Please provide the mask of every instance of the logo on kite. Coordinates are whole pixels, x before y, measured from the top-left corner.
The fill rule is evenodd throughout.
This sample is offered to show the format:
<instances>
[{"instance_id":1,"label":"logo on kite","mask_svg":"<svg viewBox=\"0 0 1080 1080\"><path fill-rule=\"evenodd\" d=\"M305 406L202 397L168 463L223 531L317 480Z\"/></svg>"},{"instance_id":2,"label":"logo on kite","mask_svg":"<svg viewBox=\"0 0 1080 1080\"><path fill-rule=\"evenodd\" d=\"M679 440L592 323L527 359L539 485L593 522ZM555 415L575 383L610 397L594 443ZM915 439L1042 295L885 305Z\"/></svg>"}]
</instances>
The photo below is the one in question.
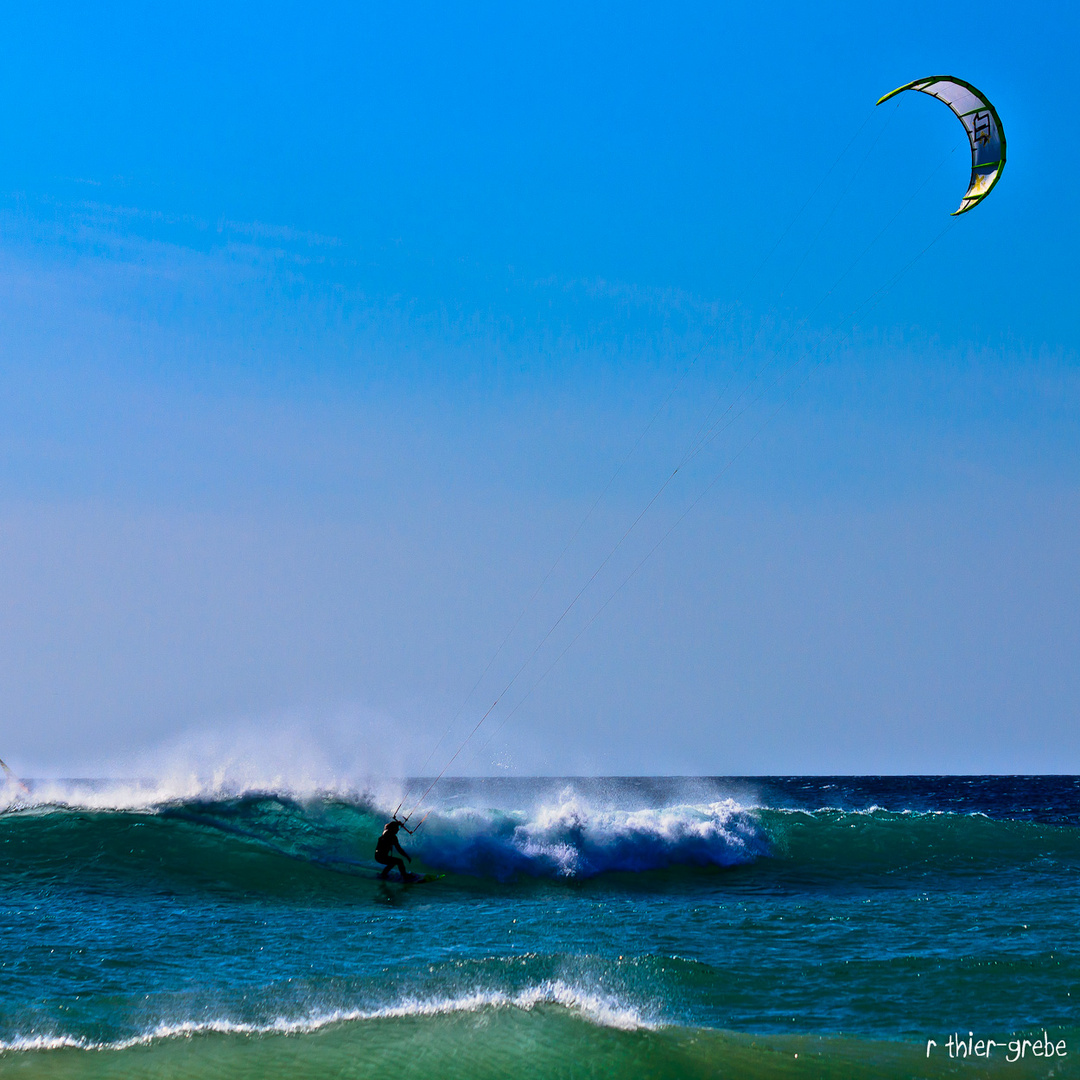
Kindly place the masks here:
<instances>
[{"instance_id":1,"label":"logo on kite","mask_svg":"<svg viewBox=\"0 0 1080 1080\"><path fill-rule=\"evenodd\" d=\"M954 216L964 213L985 199L1000 177L1006 161L1006 142L1001 122L996 110L987 98L972 84L951 76L936 76L913 81L879 98L878 105L907 90L916 90L934 97L946 104L962 122L968 134L972 153L972 170L970 184Z\"/></svg>"}]
</instances>

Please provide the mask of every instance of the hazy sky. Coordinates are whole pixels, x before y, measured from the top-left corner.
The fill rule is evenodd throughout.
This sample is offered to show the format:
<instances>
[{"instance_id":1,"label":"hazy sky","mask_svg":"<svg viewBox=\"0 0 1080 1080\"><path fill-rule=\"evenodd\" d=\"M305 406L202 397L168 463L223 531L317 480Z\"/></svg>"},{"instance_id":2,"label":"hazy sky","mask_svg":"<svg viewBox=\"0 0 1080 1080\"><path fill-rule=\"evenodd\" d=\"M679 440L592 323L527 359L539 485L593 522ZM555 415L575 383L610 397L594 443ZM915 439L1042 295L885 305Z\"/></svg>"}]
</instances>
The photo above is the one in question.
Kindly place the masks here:
<instances>
[{"instance_id":1,"label":"hazy sky","mask_svg":"<svg viewBox=\"0 0 1080 1080\"><path fill-rule=\"evenodd\" d=\"M29 775L229 768L342 776L439 769L507 683L520 674L450 771L543 773L1080 772L1080 228L1068 181L1080 171L1071 107L1080 19L1074 5L700 5L224 5L159 10L143 5L35 5L8 12L0 60L0 730L0 756ZM881 93L938 72L970 79L996 102L1008 138L1009 166L988 201L954 221L970 168L964 130L940 103L913 93L873 108ZM717 420L715 433L650 500Z\"/></svg>"}]
</instances>

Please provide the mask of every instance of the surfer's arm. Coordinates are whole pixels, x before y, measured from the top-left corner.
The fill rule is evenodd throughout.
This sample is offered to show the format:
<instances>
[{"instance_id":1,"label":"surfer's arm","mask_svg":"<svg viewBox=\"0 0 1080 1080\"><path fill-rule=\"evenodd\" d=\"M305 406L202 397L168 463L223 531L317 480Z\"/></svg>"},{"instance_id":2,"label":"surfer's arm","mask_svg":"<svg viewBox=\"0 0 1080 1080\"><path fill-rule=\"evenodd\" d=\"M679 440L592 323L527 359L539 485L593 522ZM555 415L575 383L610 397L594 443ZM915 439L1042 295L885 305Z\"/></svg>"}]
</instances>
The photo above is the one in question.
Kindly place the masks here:
<instances>
[{"instance_id":1,"label":"surfer's arm","mask_svg":"<svg viewBox=\"0 0 1080 1080\"><path fill-rule=\"evenodd\" d=\"M401 847L399 842L395 838L394 842L394 846L398 852L399 852L407 859L411 862L411 856Z\"/></svg>"}]
</instances>

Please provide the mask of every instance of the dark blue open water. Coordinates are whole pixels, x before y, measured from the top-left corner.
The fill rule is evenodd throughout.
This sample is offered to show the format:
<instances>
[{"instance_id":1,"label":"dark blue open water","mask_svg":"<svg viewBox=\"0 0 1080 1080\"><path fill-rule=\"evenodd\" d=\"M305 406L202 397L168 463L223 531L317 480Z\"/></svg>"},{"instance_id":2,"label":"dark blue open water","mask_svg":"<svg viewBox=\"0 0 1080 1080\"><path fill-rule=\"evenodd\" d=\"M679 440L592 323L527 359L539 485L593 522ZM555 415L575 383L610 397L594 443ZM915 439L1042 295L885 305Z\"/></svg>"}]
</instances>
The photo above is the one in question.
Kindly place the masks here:
<instances>
[{"instance_id":1,"label":"dark blue open water","mask_svg":"<svg viewBox=\"0 0 1080 1080\"><path fill-rule=\"evenodd\" d=\"M411 886L375 881L371 851L395 794L255 792L174 797L148 786L68 782L7 791L0 833L0 1075L141 1077L438 1075L443 1076L1077 1076L1080 1053L1080 777L798 777L766 778L443 781L425 827L405 842L417 869L444 872L441 882ZM949 1035L971 1033L970 1056L950 1058Z\"/></svg>"}]
</instances>

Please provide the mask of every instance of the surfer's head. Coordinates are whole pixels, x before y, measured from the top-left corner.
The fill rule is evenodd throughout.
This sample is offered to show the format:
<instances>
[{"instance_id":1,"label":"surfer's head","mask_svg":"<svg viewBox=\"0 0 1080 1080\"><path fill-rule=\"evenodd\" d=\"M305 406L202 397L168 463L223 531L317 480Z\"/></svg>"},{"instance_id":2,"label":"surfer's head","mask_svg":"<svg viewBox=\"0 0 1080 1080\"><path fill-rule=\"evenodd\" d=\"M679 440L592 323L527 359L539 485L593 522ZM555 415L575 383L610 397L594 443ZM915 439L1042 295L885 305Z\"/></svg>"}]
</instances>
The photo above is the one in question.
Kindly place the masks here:
<instances>
[{"instance_id":1,"label":"surfer's head","mask_svg":"<svg viewBox=\"0 0 1080 1080\"><path fill-rule=\"evenodd\" d=\"M396 832L400 829L402 823L396 820L392 820L392 821L386 824L386 829L391 831Z\"/></svg>"}]
</instances>

